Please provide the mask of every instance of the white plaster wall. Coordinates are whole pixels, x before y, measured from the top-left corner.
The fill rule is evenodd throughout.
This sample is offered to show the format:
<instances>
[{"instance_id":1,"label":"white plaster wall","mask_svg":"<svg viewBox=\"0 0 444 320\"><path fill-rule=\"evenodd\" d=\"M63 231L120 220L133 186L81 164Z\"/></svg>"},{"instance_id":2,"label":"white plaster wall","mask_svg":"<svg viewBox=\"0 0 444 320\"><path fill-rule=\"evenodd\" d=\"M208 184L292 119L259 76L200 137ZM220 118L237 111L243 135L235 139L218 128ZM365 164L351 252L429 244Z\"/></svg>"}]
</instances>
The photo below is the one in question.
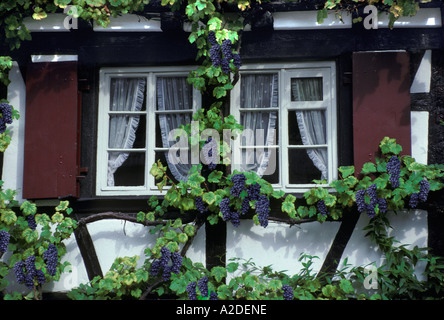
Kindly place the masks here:
<instances>
[{"instance_id":1,"label":"white plaster wall","mask_svg":"<svg viewBox=\"0 0 444 320\"><path fill-rule=\"evenodd\" d=\"M84 262L77 244L74 234L69 238L63 241L68 252L62 257L61 264L67 261L72 265L67 268L58 281L54 281L46 284L43 289L46 292L62 292L69 291L83 283L85 284L89 282L89 281Z\"/></svg>"},{"instance_id":2,"label":"white plaster wall","mask_svg":"<svg viewBox=\"0 0 444 320\"><path fill-rule=\"evenodd\" d=\"M8 125L7 129L10 130L11 140L10 144L4 153L2 179L4 182L3 188L17 190L16 200L23 203L22 192L23 179L24 149L25 121L26 91L25 83L20 71L18 64L14 62L9 74L11 82L8 87L7 94L7 98L9 102L20 114L20 120L14 120L12 124Z\"/></svg>"},{"instance_id":3,"label":"white plaster wall","mask_svg":"<svg viewBox=\"0 0 444 320\"><path fill-rule=\"evenodd\" d=\"M271 222L267 228L257 226L251 221L242 221L239 227L233 227L230 223L227 228L227 262L232 258L242 258L246 260L251 259L256 265L261 267L270 265L274 270L279 271L286 270L287 275L293 275L299 273L303 266L299 260L301 253L320 257L313 260L312 273L318 273L324 261L339 228L341 222L327 222L323 223L313 222L291 227L285 224ZM388 234L398 240L400 244L407 244L411 250L415 245L419 247L426 247L428 234L427 219L427 212L423 210L413 210L409 211L401 211L396 214L392 212L387 215L392 227ZM370 240L363 229L369 223L369 218L366 214L362 214L345 249L338 267L341 270L344 266L344 261L346 257L351 267L358 266L366 266L373 263L378 267L382 266L385 258L379 249ZM422 273L426 266L421 261L416 268L416 276L423 281ZM240 272L236 272L231 276L237 276Z\"/></svg>"},{"instance_id":4,"label":"white plaster wall","mask_svg":"<svg viewBox=\"0 0 444 320\"><path fill-rule=\"evenodd\" d=\"M44 285L43 290L45 292L66 292L78 286L79 284L89 282L85 266L74 235L73 233L70 238L64 240L63 243L65 244L67 252L61 259L61 263L69 262L72 266L67 267L60 277L59 281L53 281ZM26 295L29 291L24 284L18 284L16 281L16 277L12 268L7 276L10 284L5 290L10 293L16 291ZM7 252L0 260L6 262L11 256L13 252ZM41 227L38 227L37 231L41 231Z\"/></svg>"},{"instance_id":5,"label":"white plaster wall","mask_svg":"<svg viewBox=\"0 0 444 320\"><path fill-rule=\"evenodd\" d=\"M313 259L313 272L319 271L329 250L340 225L340 222L329 222L321 223L317 222L305 223L298 226L294 226L290 228L287 224L270 222L266 229L255 225L251 220L242 221L239 227L233 227L230 222L227 227L227 261L232 258L243 258L247 260L251 258L254 263L259 266L265 266L272 265L273 270L279 271L284 270L290 275L297 274L302 268L302 264L298 261L302 253L319 257L319 259Z\"/></svg>"},{"instance_id":6,"label":"white plaster wall","mask_svg":"<svg viewBox=\"0 0 444 320\"><path fill-rule=\"evenodd\" d=\"M429 123L429 112L425 111L411 111L411 146L412 156L418 163L427 164L428 162L428 145Z\"/></svg>"},{"instance_id":7,"label":"white plaster wall","mask_svg":"<svg viewBox=\"0 0 444 320\"><path fill-rule=\"evenodd\" d=\"M389 236L393 236L400 244L407 244L407 248L411 249L415 246L422 248L427 247L428 236L427 215L427 211L421 210L403 210L405 211L393 212L388 213L388 218L392 228L388 233ZM368 224L369 218L366 214L362 214L344 251L338 269L342 268L345 257L352 266L365 266L373 263L377 267L381 267L385 262L385 258L382 252L378 249L377 245L373 244L368 237L365 237L366 231L362 229ZM424 280L422 273L425 268L425 263L418 263L415 273L419 280Z\"/></svg>"},{"instance_id":8,"label":"white plaster wall","mask_svg":"<svg viewBox=\"0 0 444 320\"><path fill-rule=\"evenodd\" d=\"M410 93L426 93L430 92L431 76L432 53L431 50L426 50L421 61L414 78L410 89Z\"/></svg>"},{"instance_id":9,"label":"white plaster wall","mask_svg":"<svg viewBox=\"0 0 444 320\"><path fill-rule=\"evenodd\" d=\"M157 235L153 235L149 233L149 228L135 223L118 220L111 220L103 220L88 224L88 230L93 241L100 265L104 274L109 270L112 264L117 257L121 257L138 255L140 259L137 264L142 265L145 259L144 249L152 246L156 243ZM186 255L195 262L200 262L205 263L205 235L203 230L199 230L192 244Z\"/></svg>"}]
</instances>

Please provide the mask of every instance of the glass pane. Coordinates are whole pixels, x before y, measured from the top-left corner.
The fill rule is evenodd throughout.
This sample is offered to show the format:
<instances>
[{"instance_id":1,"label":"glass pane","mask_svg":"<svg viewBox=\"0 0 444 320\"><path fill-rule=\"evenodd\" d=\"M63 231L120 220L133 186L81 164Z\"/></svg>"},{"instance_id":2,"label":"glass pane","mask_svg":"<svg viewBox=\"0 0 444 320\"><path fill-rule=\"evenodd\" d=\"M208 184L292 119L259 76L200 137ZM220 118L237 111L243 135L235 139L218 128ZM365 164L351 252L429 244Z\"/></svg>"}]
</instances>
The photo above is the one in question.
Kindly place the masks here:
<instances>
[{"instance_id":1,"label":"glass pane","mask_svg":"<svg viewBox=\"0 0 444 320\"><path fill-rule=\"evenodd\" d=\"M313 183L314 178L318 180L323 179L321 171L315 166L314 161L313 161L308 154L307 150L311 150L319 155L327 150L325 149L318 148L320 149L290 149L289 152L288 162L289 174L289 184L308 184ZM324 159L326 164L327 160Z\"/></svg>"},{"instance_id":2,"label":"glass pane","mask_svg":"<svg viewBox=\"0 0 444 320\"><path fill-rule=\"evenodd\" d=\"M263 179L272 184L278 184L280 183L279 174L279 150L275 148L276 149L269 149L264 150L267 152L265 153L269 158L269 160L267 168L264 173L262 177Z\"/></svg>"},{"instance_id":3,"label":"glass pane","mask_svg":"<svg viewBox=\"0 0 444 320\"><path fill-rule=\"evenodd\" d=\"M278 77L277 73L275 74L259 74L241 75L241 95L240 108L265 108L278 107Z\"/></svg>"},{"instance_id":4,"label":"glass pane","mask_svg":"<svg viewBox=\"0 0 444 320\"><path fill-rule=\"evenodd\" d=\"M183 110L192 109L193 105L193 89L192 85L187 82L187 77L157 77L157 110Z\"/></svg>"},{"instance_id":5,"label":"glass pane","mask_svg":"<svg viewBox=\"0 0 444 320\"><path fill-rule=\"evenodd\" d=\"M326 144L327 139L326 130L326 112L323 110L317 110L311 111L304 110L300 111L288 111L288 123L289 145L313 145Z\"/></svg>"},{"instance_id":6,"label":"glass pane","mask_svg":"<svg viewBox=\"0 0 444 320\"><path fill-rule=\"evenodd\" d=\"M146 110L146 101L145 97L146 83L146 78L111 78L110 99L110 111L142 111Z\"/></svg>"},{"instance_id":7,"label":"glass pane","mask_svg":"<svg viewBox=\"0 0 444 320\"><path fill-rule=\"evenodd\" d=\"M241 119L240 124L245 128L242 135L241 140L241 146L268 145L279 144L278 133L278 117L277 112L241 112Z\"/></svg>"},{"instance_id":8,"label":"glass pane","mask_svg":"<svg viewBox=\"0 0 444 320\"><path fill-rule=\"evenodd\" d=\"M168 147L174 145L179 139L178 137L175 141L168 141L169 132L180 127L180 125L184 125L190 123L192 118L192 113L175 113L173 112L169 114L161 114L157 115L156 120L156 147Z\"/></svg>"},{"instance_id":9,"label":"glass pane","mask_svg":"<svg viewBox=\"0 0 444 320\"><path fill-rule=\"evenodd\" d=\"M296 111L289 111L288 114L288 131L289 137L288 142L289 140L289 145L303 145L302 139L298 125L298 123L296 115Z\"/></svg>"},{"instance_id":10,"label":"glass pane","mask_svg":"<svg viewBox=\"0 0 444 320\"><path fill-rule=\"evenodd\" d=\"M323 101L323 82L321 77L314 78L291 78L291 101Z\"/></svg>"},{"instance_id":11,"label":"glass pane","mask_svg":"<svg viewBox=\"0 0 444 320\"><path fill-rule=\"evenodd\" d=\"M276 148L260 148L256 149L241 149L241 163L240 170L250 172L255 172L260 175L267 181L271 183L279 183L279 150Z\"/></svg>"},{"instance_id":12,"label":"glass pane","mask_svg":"<svg viewBox=\"0 0 444 320\"><path fill-rule=\"evenodd\" d=\"M132 152L128 153L114 152L109 152L108 170L115 170L114 174L108 173L108 186L143 186L145 183L145 152ZM110 179L115 181L113 185L110 181Z\"/></svg>"},{"instance_id":13,"label":"glass pane","mask_svg":"<svg viewBox=\"0 0 444 320\"><path fill-rule=\"evenodd\" d=\"M167 167L166 173L171 180L175 183L179 183L178 182L175 178L168 165L166 160L166 156L168 156L168 152L162 151L156 151L155 154L155 163L157 163L159 159L163 165L163 166ZM167 186L171 185L168 178L168 181ZM157 184L161 180L157 181L156 179L155 183Z\"/></svg>"},{"instance_id":14,"label":"glass pane","mask_svg":"<svg viewBox=\"0 0 444 320\"><path fill-rule=\"evenodd\" d=\"M111 148L127 149L136 148L145 148L146 133L146 116L115 115L111 115L109 122L109 140L108 147Z\"/></svg>"}]
</instances>

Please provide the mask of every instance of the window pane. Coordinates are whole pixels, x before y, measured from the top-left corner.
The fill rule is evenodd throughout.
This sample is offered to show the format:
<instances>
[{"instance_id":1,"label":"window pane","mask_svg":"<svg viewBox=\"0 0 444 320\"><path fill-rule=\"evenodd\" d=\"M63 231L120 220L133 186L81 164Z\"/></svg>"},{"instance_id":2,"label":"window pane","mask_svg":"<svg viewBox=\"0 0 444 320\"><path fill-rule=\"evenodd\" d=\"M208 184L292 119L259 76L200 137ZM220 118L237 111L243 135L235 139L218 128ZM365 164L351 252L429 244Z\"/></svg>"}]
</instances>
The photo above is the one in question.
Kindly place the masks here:
<instances>
[{"instance_id":1,"label":"window pane","mask_svg":"<svg viewBox=\"0 0 444 320\"><path fill-rule=\"evenodd\" d=\"M175 129L179 129L180 125L185 125L191 123L192 115L191 113L176 113L176 114L172 112L171 114L160 114L156 116L156 147L162 147L166 148L171 146L178 142L180 138L176 138L176 140L171 139L169 142L169 133L174 134L172 131ZM184 135L187 133L183 133Z\"/></svg>"},{"instance_id":2,"label":"window pane","mask_svg":"<svg viewBox=\"0 0 444 320\"><path fill-rule=\"evenodd\" d=\"M157 77L157 110L187 110L192 109L193 105L193 89L192 85L187 82L187 76L180 77Z\"/></svg>"},{"instance_id":3,"label":"window pane","mask_svg":"<svg viewBox=\"0 0 444 320\"><path fill-rule=\"evenodd\" d=\"M257 145L261 146L268 145L274 145L279 143L278 126L278 117L277 112L241 112L241 125L245 128L243 131L240 142L242 146L252 146Z\"/></svg>"},{"instance_id":4,"label":"window pane","mask_svg":"<svg viewBox=\"0 0 444 320\"><path fill-rule=\"evenodd\" d=\"M318 145L327 143L326 126L326 112L323 110L317 110L311 111L304 110L300 111L288 111L288 129L289 145Z\"/></svg>"},{"instance_id":5,"label":"window pane","mask_svg":"<svg viewBox=\"0 0 444 320\"><path fill-rule=\"evenodd\" d=\"M265 108L278 107L278 74L259 74L241 75L241 95L240 108Z\"/></svg>"},{"instance_id":6,"label":"window pane","mask_svg":"<svg viewBox=\"0 0 444 320\"><path fill-rule=\"evenodd\" d=\"M271 183L279 183L279 148L262 148L252 149L241 149L241 165L240 167L241 171L255 172L261 176L262 178Z\"/></svg>"},{"instance_id":7,"label":"window pane","mask_svg":"<svg viewBox=\"0 0 444 320\"><path fill-rule=\"evenodd\" d=\"M298 123L296 115L296 111L289 111L288 114L288 137L289 145L303 145L302 139L298 125Z\"/></svg>"},{"instance_id":8,"label":"window pane","mask_svg":"<svg viewBox=\"0 0 444 320\"><path fill-rule=\"evenodd\" d=\"M179 182L175 177L171 171L171 169L166 160L166 158L168 155L168 151L156 151L155 154L155 163L157 163L159 159L163 165L163 166L167 167L167 169L166 173L171 180L175 183L177 183ZM170 184L168 179L168 181L167 185L172 185ZM156 184L161 181L159 180L160 181L155 181Z\"/></svg>"},{"instance_id":9,"label":"window pane","mask_svg":"<svg viewBox=\"0 0 444 320\"><path fill-rule=\"evenodd\" d=\"M323 82L321 77L314 78L291 78L291 101L323 101Z\"/></svg>"},{"instance_id":10,"label":"window pane","mask_svg":"<svg viewBox=\"0 0 444 320\"><path fill-rule=\"evenodd\" d=\"M143 186L145 183L145 152L132 152L128 153L116 152L109 152L108 165L108 186ZM115 170L114 174L109 172Z\"/></svg>"},{"instance_id":11,"label":"window pane","mask_svg":"<svg viewBox=\"0 0 444 320\"><path fill-rule=\"evenodd\" d=\"M110 111L141 111L145 110L145 94L146 82L145 78L117 78L111 78L110 99Z\"/></svg>"},{"instance_id":12,"label":"window pane","mask_svg":"<svg viewBox=\"0 0 444 320\"><path fill-rule=\"evenodd\" d=\"M322 173L320 169L318 169L315 163L319 166L327 165L327 159L325 159L325 164L323 161L319 162L317 158L321 157L325 154L326 156L326 148L320 148L318 149L290 149L289 152L288 162L289 174L289 184L310 184L315 179L319 180L328 177L322 177ZM309 152L311 153L311 157L309 156Z\"/></svg>"},{"instance_id":13,"label":"window pane","mask_svg":"<svg viewBox=\"0 0 444 320\"><path fill-rule=\"evenodd\" d=\"M109 141L108 148L120 148L124 149L137 148L145 148L146 138L146 116L115 115L111 115L109 122Z\"/></svg>"}]
</instances>

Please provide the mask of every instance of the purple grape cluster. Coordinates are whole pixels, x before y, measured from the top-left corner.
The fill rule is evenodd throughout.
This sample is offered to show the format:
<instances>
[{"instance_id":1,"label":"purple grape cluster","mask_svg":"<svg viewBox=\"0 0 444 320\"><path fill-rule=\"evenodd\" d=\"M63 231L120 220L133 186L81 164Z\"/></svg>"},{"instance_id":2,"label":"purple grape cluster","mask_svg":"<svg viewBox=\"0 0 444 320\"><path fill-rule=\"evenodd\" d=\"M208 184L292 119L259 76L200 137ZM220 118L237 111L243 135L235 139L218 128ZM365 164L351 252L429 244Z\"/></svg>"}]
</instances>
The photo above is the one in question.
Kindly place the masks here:
<instances>
[{"instance_id":1,"label":"purple grape cluster","mask_svg":"<svg viewBox=\"0 0 444 320\"><path fill-rule=\"evenodd\" d=\"M387 202L385 198L378 198L378 207L380 211L380 212L385 213L389 210L388 209Z\"/></svg>"},{"instance_id":2,"label":"purple grape cluster","mask_svg":"<svg viewBox=\"0 0 444 320\"><path fill-rule=\"evenodd\" d=\"M172 254L170 250L166 247L165 246L161 248L161 253L160 264L163 268L162 278L164 281L168 280L171 274L169 263Z\"/></svg>"},{"instance_id":3,"label":"purple grape cluster","mask_svg":"<svg viewBox=\"0 0 444 320\"><path fill-rule=\"evenodd\" d=\"M223 72L226 74L230 73L230 68L229 63L232 58L233 60L233 53L232 55L231 44L232 46L231 40L227 39L228 40L224 40L221 45L221 50L224 57L224 58L222 61L221 67Z\"/></svg>"},{"instance_id":4,"label":"purple grape cluster","mask_svg":"<svg viewBox=\"0 0 444 320\"><path fill-rule=\"evenodd\" d=\"M259 199L260 193L260 186L257 182L253 184L247 186L247 195L243 200L241 206L241 214L243 215L247 213L250 208L250 201L254 201Z\"/></svg>"},{"instance_id":5,"label":"purple grape cluster","mask_svg":"<svg viewBox=\"0 0 444 320\"><path fill-rule=\"evenodd\" d=\"M200 279L199 280L197 284L198 288L200 292L203 297L207 297L208 295L208 277L205 276Z\"/></svg>"},{"instance_id":6,"label":"purple grape cluster","mask_svg":"<svg viewBox=\"0 0 444 320\"><path fill-rule=\"evenodd\" d=\"M34 286L34 279L36 279L39 285L43 285L45 283L46 279L44 272L36 269L35 264L36 259L33 254L25 259L25 262L21 261L16 262L13 268L16 276L17 281L19 284L24 283L28 289L32 289Z\"/></svg>"},{"instance_id":7,"label":"purple grape cluster","mask_svg":"<svg viewBox=\"0 0 444 320\"><path fill-rule=\"evenodd\" d=\"M232 224L234 227L238 227L240 224L240 214L242 214L238 211L233 211L232 213L231 211L231 216L230 220Z\"/></svg>"},{"instance_id":8,"label":"purple grape cluster","mask_svg":"<svg viewBox=\"0 0 444 320\"><path fill-rule=\"evenodd\" d=\"M28 226L30 229L35 230L36 230L37 226L35 219L35 216L33 215L29 215L27 218Z\"/></svg>"},{"instance_id":9,"label":"purple grape cluster","mask_svg":"<svg viewBox=\"0 0 444 320\"><path fill-rule=\"evenodd\" d=\"M419 199L423 202L427 201L429 190L430 192L430 183L425 179L423 179L420 183Z\"/></svg>"},{"instance_id":10,"label":"purple grape cluster","mask_svg":"<svg viewBox=\"0 0 444 320\"><path fill-rule=\"evenodd\" d=\"M357 191L355 196L358 209L358 211L362 213L365 212L372 218L376 215L376 206L378 206L380 212L387 213L387 203L385 198L378 198L377 193L377 184L372 184L366 189L361 189ZM365 198L366 193L370 198L370 203L366 203Z\"/></svg>"},{"instance_id":11,"label":"purple grape cluster","mask_svg":"<svg viewBox=\"0 0 444 320\"><path fill-rule=\"evenodd\" d=\"M202 149L203 156L204 162L208 167L210 171L211 171L215 170L217 165L214 161L213 153L213 149L217 149L217 142L210 137L209 137L205 143Z\"/></svg>"},{"instance_id":12,"label":"purple grape cluster","mask_svg":"<svg viewBox=\"0 0 444 320\"><path fill-rule=\"evenodd\" d=\"M358 209L358 211L362 213L363 212L366 210L365 195L366 191L365 189L361 189L357 191L355 196Z\"/></svg>"},{"instance_id":13,"label":"purple grape cluster","mask_svg":"<svg viewBox=\"0 0 444 320\"><path fill-rule=\"evenodd\" d=\"M230 207L230 202L229 198L226 198L222 199L219 205L223 218L224 221L230 221L234 225L232 226L238 227L240 224L240 212L238 211L232 211Z\"/></svg>"},{"instance_id":14,"label":"purple grape cluster","mask_svg":"<svg viewBox=\"0 0 444 320\"><path fill-rule=\"evenodd\" d=\"M180 270L181 267L183 262L183 258L181 254L177 252L173 252L171 258L172 264L171 268L171 272L175 274L179 274Z\"/></svg>"},{"instance_id":15,"label":"purple grape cluster","mask_svg":"<svg viewBox=\"0 0 444 320\"><path fill-rule=\"evenodd\" d=\"M13 268L18 283L23 283L25 280L25 274L23 270L24 270L24 262L20 260L16 262Z\"/></svg>"},{"instance_id":16,"label":"purple grape cluster","mask_svg":"<svg viewBox=\"0 0 444 320\"><path fill-rule=\"evenodd\" d=\"M171 273L179 274L181 266L182 266L183 258L178 252L171 253L171 251L165 246L161 248L161 258L153 261L150 268L150 274L155 277L159 274L162 269L162 281L167 281L171 278ZM170 263L171 260L171 265Z\"/></svg>"},{"instance_id":17,"label":"purple grape cluster","mask_svg":"<svg viewBox=\"0 0 444 320\"><path fill-rule=\"evenodd\" d=\"M376 206L378 202L377 192L377 188L376 184L371 184L367 189L367 193L370 197L370 204L373 208L376 207Z\"/></svg>"},{"instance_id":18,"label":"purple grape cluster","mask_svg":"<svg viewBox=\"0 0 444 320\"><path fill-rule=\"evenodd\" d=\"M420 189L418 193L413 193L410 197L409 204L410 208L416 208L419 202L423 202L427 201L429 190L430 192L430 183L425 179L423 179L420 183Z\"/></svg>"},{"instance_id":19,"label":"purple grape cluster","mask_svg":"<svg viewBox=\"0 0 444 320\"><path fill-rule=\"evenodd\" d=\"M261 186L257 183L253 183L255 184L252 184L247 187L248 197L249 197L251 201L257 200L259 199Z\"/></svg>"},{"instance_id":20,"label":"purple grape cluster","mask_svg":"<svg viewBox=\"0 0 444 320\"><path fill-rule=\"evenodd\" d=\"M7 231L3 230L1 231L0 232L0 253L5 253L8 249L10 239L10 235Z\"/></svg>"},{"instance_id":21,"label":"purple grape cluster","mask_svg":"<svg viewBox=\"0 0 444 320\"><path fill-rule=\"evenodd\" d=\"M231 60L233 57L232 50L231 48L232 44L231 40L227 39L228 40L224 40L221 45L221 49L224 56L227 60Z\"/></svg>"},{"instance_id":22,"label":"purple grape cluster","mask_svg":"<svg viewBox=\"0 0 444 320\"><path fill-rule=\"evenodd\" d=\"M234 54L233 61L234 66L238 69L242 66L242 62L239 54Z\"/></svg>"},{"instance_id":23,"label":"purple grape cluster","mask_svg":"<svg viewBox=\"0 0 444 320\"><path fill-rule=\"evenodd\" d=\"M260 225L265 228L268 226L268 220L270 208L270 203L268 197L265 195L261 195L257 201L255 205L256 214L257 214Z\"/></svg>"},{"instance_id":24,"label":"purple grape cluster","mask_svg":"<svg viewBox=\"0 0 444 320\"><path fill-rule=\"evenodd\" d=\"M287 285L283 285L282 288L283 292L283 296L285 300L292 300L294 298L294 294L293 289L291 286Z\"/></svg>"},{"instance_id":25,"label":"purple grape cluster","mask_svg":"<svg viewBox=\"0 0 444 320\"><path fill-rule=\"evenodd\" d=\"M249 201L250 201L248 196L246 197L242 200L240 213L242 214L240 215L245 215L248 211L250 208L250 206Z\"/></svg>"},{"instance_id":26,"label":"purple grape cluster","mask_svg":"<svg viewBox=\"0 0 444 320\"><path fill-rule=\"evenodd\" d=\"M231 188L230 193L232 196L239 197L241 192L245 189L245 184L246 178L244 174L242 173L238 174L236 174L231 177L231 181L233 182L233 186Z\"/></svg>"},{"instance_id":27,"label":"purple grape cluster","mask_svg":"<svg viewBox=\"0 0 444 320\"><path fill-rule=\"evenodd\" d=\"M211 45L210 51L209 49L210 58L214 67L218 67L220 66L222 70L225 74L229 74L231 70L230 67L230 63L232 60L234 65L237 69L241 67L242 63L240 57L238 53L232 53L232 44L231 40L227 39L223 41L221 45L219 45L216 39L214 32L209 32L208 36L208 40Z\"/></svg>"},{"instance_id":28,"label":"purple grape cluster","mask_svg":"<svg viewBox=\"0 0 444 320\"><path fill-rule=\"evenodd\" d=\"M196 286L196 282L191 282L187 285L186 292L187 290L189 300L197 300Z\"/></svg>"},{"instance_id":29,"label":"purple grape cluster","mask_svg":"<svg viewBox=\"0 0 444 320\"><path fill-rule=\"evenodd\" d=\"M195 198L195 204L197 209L199 213L203 215L203 214L207 213L208 209L203 200L202 197L199 196Z\"/></svg>"},{"instance_id":30,"label":"purple grape cluster","mask_svg":"<svg viewBox=\"0 0 444 320\"><path fill-rule=\"evenodd\" d=\"M222 65L222 62L223 60L221 56L221 51L220 46L216 43L217 44L213 45L212 46L209 50L210 58L214 67L216 67L216 68Z\"/></svg>"},{"instance_id":31,"label":"purple grape cluster","mask_svg":"<svg viewBox=\"0 0 444 320\"><path fill-rule=\"evenodd\" d=\"M219 205L220 209L221 212L225 221L229 220L231 216L230 202L229 198L226 198L222 199Z\"/></svg>"},{"instance_id":32,"label":"purple grape cluster","mask_svg":"<svg viewBox=\"0 0 444 320\"><path fill-rule=\"evenodd\" d=\"M324 200L319 200L317 203L317 208L320 213L324 216L328 215L330 213L327 210L327 208L325 204Z\"/></svg>"},{"instance_id":33,"label":"purple grape cluster","mask_svg":"<svg viewBox=\"0 0 444 320\"><path fill-rule=\"evenodd\" d=\"M208 34L208 39L211 45L213 46L218 44L217 42L215 33L212 31L211 30Z\"/></svg>"},{"instance_id":34,"label":"purple grape cluster","mask_svg":"<svg viewBox=\"0 0 444 320\"><path fill-rule=\"evenodd\" d=\"M413 193L410 197L409 204L410 208L416 208L419 202L419 193Z\"/></svg>"},{"instance_id":35,"label":"purple grape cluster","mask_svg":"<svg viewBox=\"0 0 444 320\"><path fill-rule=\"evenodd\" d=\"M53 243L49 244L48 249L43 253L43 257L45 261L47 268L48 275L55 276L58 260L58 253L57 248Z\"/></svg>"},{"instance_id":36,"label":"purple grape cluster","mask_svg":"<svg viewBox=\"0 0 444 320\"><path fill-rule=\"evenodd\" d=\"M7 103L1 103L0 106L0 112L2 115L2 117L0 119L0 133L4 133L6 129L6 124L11 124L12 122L12 107Z\"/></svg>"},{"instance_id":37,"label":"purple grape cluster","mask_svg":"<svg viewBox=\"0 0 444 320\"><path fill-rule=\"evenodd\" d=\"M36 270L36 279L38 283L38 284L42 285L46 282L46 278L44 272L41 270Z\"/></svg>"},{"instance_id":38,"label":"purple grape cluster","mask_svg":"<svg viewBox=\"0 0 444 320\"><path fill-rule=\"evenodd\" d=\"M393 188L398 188L400 184L399 179L400 179L400 175L401 163L398 157L396 156L392 156L389 160L387 164L387 172L389 173L390 177L390 182Z\"/></svg>"}]
</instances>

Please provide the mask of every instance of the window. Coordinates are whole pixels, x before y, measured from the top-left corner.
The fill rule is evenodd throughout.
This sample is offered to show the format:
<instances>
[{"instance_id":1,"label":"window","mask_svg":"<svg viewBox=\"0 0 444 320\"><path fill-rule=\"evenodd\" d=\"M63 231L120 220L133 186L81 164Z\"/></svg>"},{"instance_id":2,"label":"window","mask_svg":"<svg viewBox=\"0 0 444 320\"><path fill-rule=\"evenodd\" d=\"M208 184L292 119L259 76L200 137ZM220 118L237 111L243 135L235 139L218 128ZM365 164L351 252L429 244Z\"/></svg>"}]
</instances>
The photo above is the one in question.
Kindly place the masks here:
<instances>
[{"instance_id":1,"label":"window","mask_svg":"<svg viewBox=\"0 0 444 320\"><path fill-rule=\"evenodd\" d=\"M231 93L231 111L245 129L241 139L235 140L233 169L254 171L277 188L281 188L287 192L301 192L315 185L314 180L325 180L329 183L336 178L337 167L335 71L334 63L323 62L286 65L250 65L242 67L239 81Z\"/></svg>"},{"instance_id":2,"label":"window","mask_svg":"<svg viewBox=\"0 0 444 320\"><path fill-rule=\"evenodd\" d=\"M191 121L193 113L200 107L201 95L187 81L189 68L184 68L179 72L171 69L151 68L144 69L138 68L114 69L101 69L100 81L98 135L97 162L97 176L96 191L97 195L144 195L158 192L154 177L149 174L152 164L160 160L169 167L169 176L178 181L186 178L192 164L170 163L167 156L170 147L177 142L168 135L174 129Z\"/></svg>"}]
</instances>

